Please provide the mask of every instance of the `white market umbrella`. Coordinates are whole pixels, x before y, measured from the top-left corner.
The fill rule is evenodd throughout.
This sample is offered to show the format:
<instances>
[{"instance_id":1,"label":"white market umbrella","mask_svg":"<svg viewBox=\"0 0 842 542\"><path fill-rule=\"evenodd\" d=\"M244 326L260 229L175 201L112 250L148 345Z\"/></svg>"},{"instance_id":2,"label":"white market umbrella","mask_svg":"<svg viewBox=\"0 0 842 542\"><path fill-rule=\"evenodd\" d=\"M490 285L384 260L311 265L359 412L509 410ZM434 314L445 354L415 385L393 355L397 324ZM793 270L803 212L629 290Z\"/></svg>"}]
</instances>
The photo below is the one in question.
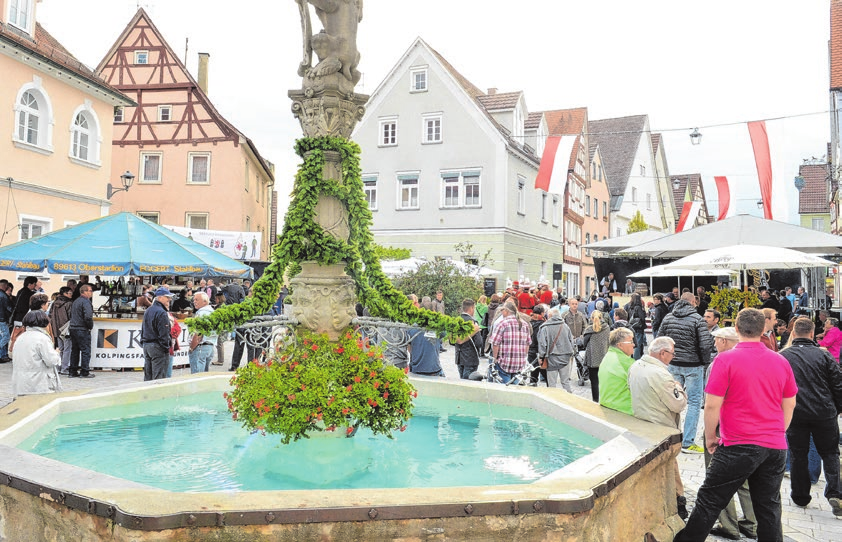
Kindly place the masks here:
<instances>
[{"instance_id":1,"label":"white market umbrella","mask_svg":"<svg viewBox=\"0 0 842 542\"><path fill-rule=\"evenodd\" d=\"M485 276L502 274L502 271L497 270L483 266L478 266L464 262L455 260L449 262L455 267L473 276Z\"/></svg>"},{"instance_id":2,"label":"white market umbrella","mask_svg":"<svg viewBox=\"0 0 842 542\"><path fill-rule=\"evenodd\" d=\"M835 267L836 263L817 256L790 249L771 246L765 246L741 244L701 251L664 265L665 270L676 269L697 270L738 271L757 269L790 269L810 267Z\"/></svg>"},{"instance_id":3,"label":"white market umbrella","mask_svg":"<svg viewBox=\"0 0 842 542\"><path fill-rule=\"evenodd\" d=\"M668 268L664 265L658 265L633 273L627 276L635 278L648 277L654 277L658 278L663 277L702 276L719 276L727 273L714 270L697 270L678 268Z\"/></svg>"},{"instance_id":4,"label":"white market umbrella","mask_svg":"<svg viewBox=\"0 0 842 542\"><path fill-rule=\"evenodd\" d=\"M611 253L619 252L625 249L660 239L665 237L665 233L653 230L645 230L647 231L638 232L631 234L602 240L584 245L585 248Z\"/></svg>"},{"instance_id":5,"label":"white market umbrella","mask_svg":"<svg viewBox=\"0 0 842 542\"><path fill-rule=\"evenodd\" d=\"M427 262L426 260L414 257L411 257L403 260L395 260L387 261L385 260L380 262L383 273L389 277L393 278L405 273L414 271L418 269L418 267Z\"/></svg>"}]
</instances>

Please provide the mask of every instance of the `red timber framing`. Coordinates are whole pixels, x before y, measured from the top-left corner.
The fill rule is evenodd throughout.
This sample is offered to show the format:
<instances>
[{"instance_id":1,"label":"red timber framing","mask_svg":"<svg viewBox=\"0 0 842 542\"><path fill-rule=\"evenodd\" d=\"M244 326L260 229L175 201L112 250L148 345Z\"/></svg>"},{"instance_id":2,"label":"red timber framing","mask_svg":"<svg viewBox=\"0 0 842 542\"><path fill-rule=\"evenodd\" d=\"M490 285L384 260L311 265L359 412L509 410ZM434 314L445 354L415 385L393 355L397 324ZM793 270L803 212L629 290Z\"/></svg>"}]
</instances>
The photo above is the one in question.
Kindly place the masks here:
<instances>
[{"instance_id":1,"label":"red timber framing","mask_svg":"<svg viewBox=\"0 0 842 542\"><path fill-rule=\"evenodd\" d=\"M137 107L124 109L123 123L115 123L114 144L120 146L152 146L230 142L236 147L241 142L241 134L220 115L150 19L143 9L139 9L96 70L101 78L137 102ZM170 110L168 119L159 118L160 106L169 106ZM136 57L140 52L142 59Z\"/></svg>"}]
</instances>

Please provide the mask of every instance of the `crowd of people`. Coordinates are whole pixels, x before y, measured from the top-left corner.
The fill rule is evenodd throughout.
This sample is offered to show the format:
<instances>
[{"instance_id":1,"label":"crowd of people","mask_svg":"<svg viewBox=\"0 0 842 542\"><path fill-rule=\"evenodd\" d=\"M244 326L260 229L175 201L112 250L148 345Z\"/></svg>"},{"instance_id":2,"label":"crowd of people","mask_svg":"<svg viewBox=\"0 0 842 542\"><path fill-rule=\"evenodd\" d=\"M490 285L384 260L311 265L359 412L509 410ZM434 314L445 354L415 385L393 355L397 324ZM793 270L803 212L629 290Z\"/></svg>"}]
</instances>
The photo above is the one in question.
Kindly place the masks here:
<instances>
[{"instance_id":1,"label":"crowd of people","mask_svg":"<svg viewBox=\"0 0 842 542\"><path fill-rule=\"evenodd\" d=\"M13 363L12 390L14 396L61 391L61 376L72 378L94 378L95 374L91 371L92 333L94 326L93 292L105 289L98 276L93 284L87 275L81 275L78 281L70 280L51 296L47 295L40 280L33 276L25 278L22 289L14 296L14 285L5 279L0 279L0 316L7 325L0 324L0 363ZM197 282L188 281L177 295L170 290L167 280L142 286L140 295L121 301L143 312L140 340L144 356L144 381L171 377L175 353L181 348L182 329L176 316L191 313L201 316L210 314L221 305L242 302L250 293L251 281L221 281L218 287L211 278ZM189 360L191 373L208 371L211 364L224 365L224 344L228 334L207 336L190 335ZM237 336L230 370L236 370L244 351L243 340ZM287 289L283 288L272 313L282 313ZM259 357L263 352L249 346L249 360Z\"/></svg>"}]
</instances>

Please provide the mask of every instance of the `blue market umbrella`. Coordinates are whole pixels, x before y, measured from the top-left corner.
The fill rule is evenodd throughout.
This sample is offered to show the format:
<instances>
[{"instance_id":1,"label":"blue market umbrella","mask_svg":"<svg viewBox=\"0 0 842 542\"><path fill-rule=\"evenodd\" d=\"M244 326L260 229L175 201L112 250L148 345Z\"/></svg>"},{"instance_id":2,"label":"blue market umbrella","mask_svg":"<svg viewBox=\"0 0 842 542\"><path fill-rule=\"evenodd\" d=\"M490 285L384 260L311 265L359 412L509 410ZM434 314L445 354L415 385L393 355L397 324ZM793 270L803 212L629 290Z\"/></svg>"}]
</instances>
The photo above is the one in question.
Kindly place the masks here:
<instances>
[{"instance_id":1,"label":"blue market umbrella","mask_svg":"<svg viewBox=\"0 0 842 542\"><path fill-rule=\"evenodd\" d=\"M213 249L128 212L124 212L93 220L0 248L0 269L25 273L45 271L56 274L82 274L108 276L185 275L219 277L251 278L253 273L251 268Z\"/></svg>"}]
</instances>

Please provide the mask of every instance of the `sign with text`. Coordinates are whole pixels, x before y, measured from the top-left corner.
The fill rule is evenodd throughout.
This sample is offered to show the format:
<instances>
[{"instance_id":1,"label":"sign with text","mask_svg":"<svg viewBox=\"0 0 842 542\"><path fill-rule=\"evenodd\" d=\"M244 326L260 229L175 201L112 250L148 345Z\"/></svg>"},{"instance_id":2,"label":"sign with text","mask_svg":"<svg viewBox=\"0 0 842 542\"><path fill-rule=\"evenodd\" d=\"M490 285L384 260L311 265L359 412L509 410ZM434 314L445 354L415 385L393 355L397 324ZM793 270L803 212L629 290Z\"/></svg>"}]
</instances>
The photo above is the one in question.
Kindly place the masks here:
<instances>
[{"instance_id":1,"label":"sign with text","mask_svg":"<svg viewBox=\"0 0 842 542\"><path fill-rule=\"evenodd\" d=\"M90 365L91 369L126 368L143 368L144 364L143 348L140 341L142 320L132 319L95 319L92 334L92 349ZM189 332L184 324L179 321L182 331L178 339L180 350L175 352L173 366L189 365L188 353L189 341Z\"/></svg>"},{"instance_id":2,"label":"sign with text","mask_svg":"<svg viewBox=\"0 0 842 542\"><path fill-rule=\"evenodd\" d=\"M262 232L245 232L199 229L163 225L168 229L215 250L231 258L239 260L259 260L261 256Z\"/></svg>"}]
</instances>

